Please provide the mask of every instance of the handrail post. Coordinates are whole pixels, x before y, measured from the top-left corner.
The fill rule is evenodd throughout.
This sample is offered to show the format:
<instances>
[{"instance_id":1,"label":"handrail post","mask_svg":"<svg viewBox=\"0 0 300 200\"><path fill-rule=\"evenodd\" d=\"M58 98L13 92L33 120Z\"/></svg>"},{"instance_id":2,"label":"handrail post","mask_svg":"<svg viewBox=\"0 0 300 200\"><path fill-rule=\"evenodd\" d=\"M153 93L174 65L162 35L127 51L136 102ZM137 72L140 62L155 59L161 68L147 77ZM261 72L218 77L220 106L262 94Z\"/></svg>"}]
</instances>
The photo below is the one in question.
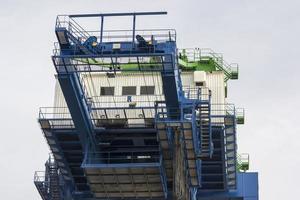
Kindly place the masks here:
<instances>
[{"instance_id":1,"label":"handrail post","mask_svg":"<svg viewBox=\"0 0 300 200\"><path fill-rule=\"evenodd\" d=\"M132 43L132 49L134 49L134 44L135 46L134 42L135 44L135 37L136 23L136 16L137 15L133 14L133 28Z\"/></svg>"},{"instance_id":2,"label":"handrail post","mask_svg":"<svg viewBox=\"0 0 300 200\"><path fill-rule=\"evenodd\" d=\"M100 32L101 30L100 35L100 47L101 47L103 40L103 32L104 20L104 16L101 16L101 28Z\"/></svg>"}]
</instances>

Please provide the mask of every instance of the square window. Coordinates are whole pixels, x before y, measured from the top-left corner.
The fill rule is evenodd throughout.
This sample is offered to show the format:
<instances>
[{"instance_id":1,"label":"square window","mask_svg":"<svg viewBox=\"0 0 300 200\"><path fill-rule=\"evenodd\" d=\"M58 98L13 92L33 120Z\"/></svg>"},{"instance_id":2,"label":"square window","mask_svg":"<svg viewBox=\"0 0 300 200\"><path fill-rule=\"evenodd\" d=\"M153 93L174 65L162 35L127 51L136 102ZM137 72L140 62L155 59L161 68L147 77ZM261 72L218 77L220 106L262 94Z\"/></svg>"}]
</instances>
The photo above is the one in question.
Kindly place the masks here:
<instances>
[{"instance_id":1,"label":"square window","mask_svg":"<svg viewBox=\"0 0 300 200\"><path fill-rule=\"evenodd\" d=\"M155 86L141 86L140 91L140 95L154 95L155 93Z\"/></svg>"},{"instance_id":2,"label":"square window","mask_svg":"<svg viewBox=\"0 0 300 200\"><path fill-rule=\"evenodd\" d=\"M114 87L101 87L100 94L100 95L105 96L113 96L114 94Z\"/></svg>"},{"instance_id":3,"label":"square window","mask_svg":"<svg viewBox=\"0 0 300 200\"><path fill-rule=\"evenodd\" d=\"M136 95L136 87L134 86L126 86L122 88L122 95Z\"/></svg>"},{"instance_id":4,"label":"square window","mask_svg":"<svg viewBox=\"0 0 300 200\"><path fill-rule=\"evenodd\" d=\"M204 86L204 82L196 82L196 86Z\"/></svg>"}]
</instances>

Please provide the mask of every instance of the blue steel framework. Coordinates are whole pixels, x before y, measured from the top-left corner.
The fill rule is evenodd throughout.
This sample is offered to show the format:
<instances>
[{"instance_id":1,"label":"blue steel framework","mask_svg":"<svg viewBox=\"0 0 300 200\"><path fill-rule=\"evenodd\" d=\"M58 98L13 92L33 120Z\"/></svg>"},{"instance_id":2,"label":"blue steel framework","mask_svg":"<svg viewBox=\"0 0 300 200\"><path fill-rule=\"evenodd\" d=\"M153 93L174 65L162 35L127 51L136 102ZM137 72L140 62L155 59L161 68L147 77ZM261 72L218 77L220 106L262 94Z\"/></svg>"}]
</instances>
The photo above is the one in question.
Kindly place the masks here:
<instances>
[{"instance_id":1,"label":"blue steel framework","mask_svg":"<svg viewBox=\"0 0 300 200\"><path fill-rule=\"evenodd\" d=\"M234 106L225 107L224 115L212 115L210 91L206 91L202 88L183 88L181 83L180 72L177 62L176 32L172 30L151 30L151 35L144 34L147 30L136 30L136 17L142 15L163 15L167 12L145 12L141 13L117 13L58 16L55 29L58 41L55 45L54 54L52 58L57 74L57 78L67 104L67 108L40 108L39 122L53 155L46 163L46 172L36 172L34 182L43 200L108 199L223 199L238 199L257 200L257 173L238 173L236 167L236 114ZM152 102L149 106L137 107L104 107L98 106L102 102L94 102L90 100L81 74L104 73L129 72L160 72L162 80L162 87L165 101ZM122 31L116 31L119 35L115 36L117 41L107 41L107 33L104 29L104 18L131 16L133 25L129 35L122 37ZM94 32L86 31L75 21L80 18L99 18L100 26L100 31ZM124 146L124 141L148 138L151 144L135 145ZM128 126L128 119L142 119L146 122L136 127ZM221 124L212 122L215 118L223 120Z\"/></svg>"}]
</instances>

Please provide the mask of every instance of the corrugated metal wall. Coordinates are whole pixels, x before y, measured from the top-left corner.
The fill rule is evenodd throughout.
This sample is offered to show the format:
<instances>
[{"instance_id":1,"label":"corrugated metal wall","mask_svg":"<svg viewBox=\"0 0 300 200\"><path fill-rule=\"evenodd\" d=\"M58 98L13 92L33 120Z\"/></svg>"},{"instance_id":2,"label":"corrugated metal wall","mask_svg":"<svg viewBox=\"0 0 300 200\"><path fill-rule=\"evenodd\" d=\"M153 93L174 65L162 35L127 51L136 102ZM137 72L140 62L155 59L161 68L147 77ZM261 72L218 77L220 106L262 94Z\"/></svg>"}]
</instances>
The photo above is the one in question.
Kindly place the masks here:
<instances>
[{"instance_id":1,"label":"corrugated metal wall","mask_svg":"<svg viewBox=\"0 0 300 200\"><path fill-rule=\"evenodd\" d=\"M217 115L224 115L225 113L225 102L226 104L225 97L225 88L224 77L224 73L220 71L216 71L211 73L207 72L206 76L206 80L204 84L204 87L206 87L211 90L211 103L212 105L211 110L211 114L216 116ZM196 87L195 82L193 74L195 72L184 72L181 74L183 86L186 87ZM212 122L217 123L223 123L224 120L220 118L214 118L213 117Z\"/></svg>"},{"instance_id":2,"label":"corrugated metal wall","mask_svg":"<svg viewBox=\"0 0 300 200\"><path fill-rule=\"evenodd\" d=\"M106 74L102 74L98 73L91 76L88 74L82 74L81 76L84 81L84 87L87 89L88 97L92 98L94 102L101 102L101 107L113 107L125 105L128 105L127 96L122 96L122 86L137 86L137 95L132 95L131 101L136 102L141 106L145 105L149 107L149 102L153 102L157 100L164 100L162 89L162 82L160 74L156 73L152 73L148 74L146 73L142 74L138 73L128 73L116 74L114 78L107 78ZM55 94L54 107L65 107L66 105L60 86L59 86L58 82L56 83ZM140 86L155 86L155 95L140 95ZM100 96L101 87L114 87L114 96Z\"/></svg>"},{"instance_id":3,"label":"corrugated metal wall","mask_svg":"<svg viewBox=\"0 0 300 200\"><path fill-rule=\"evenodd\" d=\"M225 102L225 88L224 77L224 73L220 71L216 71L216 72L206 74L206 82L204 86L210 89L212 93L212 104L224 104ZM182 83L184 87L196 87L194 79L193 72L183 72L181 75L182 79Z\"/></svg>"},{"instance_id":4,"label":"corrugated metal wall","mask_svg":"<svg viewBox=\"0 0 300 200\"><path fill-rule=\"evenodd\" d=\"M54 103L54 107L67 107L62 91L58 81L56 80L55 88Z\"/></svg>"},{"instance_id":5,"label":"corrugated metal wall","mask_svg":"<svg viewBox=\"0 0 300 200\"><path fill-rule=\"evenodd\" d=\"M122 95L122 87L125 86L138 86L137 95L141 94L139 92L139 87L142 86L158 86L160 87L155 87L155 94L158 95L162 94L162 90L161 88L162 84L161 77L159 73L128 73L116 74L114 78L109 78L104 74L97 73L99 74L94 74L91 76L87 74L86 74L81 75L84 77L85 83L89 90L89 94L92 96L100 96L100 88L103 87L108 87L112 86L115 87L115 95L118 96Z\"/></svg>"},{"instance_id":6,"label":"corrugated metal wall","mask_svg":"<svg viewBox=\"0 0 300 200\"><path fill-rule=\"evenodd\" d=\"M88 93L89 97L91 97L94 102L102 102L100 103L96 103L98 107L106 107L129 106L128 97L126 96L122 96L122 86L137 86L137 96L133 95L131 99L131 103L136 101L136 106L147 106L154 105L153 102L157 100L164 100L162 89L162 82L161 77L159 73L124 73L116 74L114 78L109 78L104 74L99 73L91 75L89 74L82 74L81 76L84 81L84 85ZM204 87L208 87L211 91L212 97L212 114L216 115L219 114L224 114L225 95L224 73L220 71L209 73L206 74L206 81ZM59 85L57 81L55 91L54 107L66 107L66 103ZM191 87L195 87L194 77L193 72L184 72L181 74L183 86ZM140 86L155 86L155 95L140 95ZM115 96L100 96L101 87L114 87Z\"/></svg>"}]
</instances>

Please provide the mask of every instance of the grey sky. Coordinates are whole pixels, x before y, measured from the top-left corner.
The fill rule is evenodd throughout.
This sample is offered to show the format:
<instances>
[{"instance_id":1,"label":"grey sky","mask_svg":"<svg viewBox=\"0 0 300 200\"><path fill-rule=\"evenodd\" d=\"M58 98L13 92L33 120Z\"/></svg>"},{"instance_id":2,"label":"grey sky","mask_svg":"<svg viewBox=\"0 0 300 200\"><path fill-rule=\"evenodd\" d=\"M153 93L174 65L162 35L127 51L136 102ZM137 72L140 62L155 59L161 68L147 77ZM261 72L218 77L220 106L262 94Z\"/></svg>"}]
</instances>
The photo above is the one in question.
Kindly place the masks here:
<instances>
[{"instance_id":1,"label":"grey sky","mask_svg":"<svg viewBox=\"0 0 300 200\"><path fill-rule=\"evenodd\" d=\"M300 1L286 0L229 0L225 1L209 0L106 0L50 0L46 1L30 0L0 0L0 27L1 41L0 54L1 60L0 87L1 91L0 118L1 129L0 150L0 187L1 199L20 200L36 200L40 199L33 185L33 174L35 170L44 170L43 165L48 155L48 148L37 123L38 106L52 106L54 91L54 70L50 58L53 43L55 39L54 28L55 18L57 14L141 11L168 11L169 15L162 18L146 19L144 26L173 28L177 29L178 47L208 47L224 54L225 59L229 62L238 62L240 66L240 80L229 82L229 101L246 108L246 124L238 128L239 152L249 152L251 157L251 170L259 171L260 185L260 195L262 200L271 200L294 199L298 195L300 175L299 170L300 163L299 150L300 129L297 125L298 118L297 114L300 109L299 78L300 70L299 65ZM139 22L142 28L143 23Z\"/></svg>"}]
</instances>

